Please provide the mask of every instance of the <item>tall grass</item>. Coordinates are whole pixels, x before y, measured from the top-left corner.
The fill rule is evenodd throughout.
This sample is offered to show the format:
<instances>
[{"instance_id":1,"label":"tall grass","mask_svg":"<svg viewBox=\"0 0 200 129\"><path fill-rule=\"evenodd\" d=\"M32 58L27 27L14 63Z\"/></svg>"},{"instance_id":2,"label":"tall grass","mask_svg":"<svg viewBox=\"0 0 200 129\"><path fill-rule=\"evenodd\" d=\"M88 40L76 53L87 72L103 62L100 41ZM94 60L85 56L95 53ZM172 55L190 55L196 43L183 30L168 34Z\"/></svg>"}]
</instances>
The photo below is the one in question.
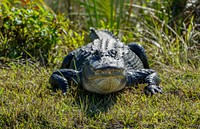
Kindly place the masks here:
<instances>
[{"instance_id":1,"label":"tall grass","mask_svg":"<svg viewBox=\"0 0 200 129\"><path fill-rule=\"evenodd\" d=\"M199 52L198 46L199 38L199 32L197 29L197 13L195 13L195 8L187 7L187 1L178 1L174 0L170 1L165 0L161 1L151 0L144 1L140 0L139 1L127 0L107 0L103 1L99 0L78 0L71 3L72 9L68 15L74 16L75 18L70 20L78 21L76 20L78 19L80 27L88 29L90 27L109 29L120 36L125 42L138 42L146 47L152 57L151 57L155 62L155 60L161 64L169 64L177 67L182 66L182 63L195 67L199 66L198 59L197 59ZM157 56L163 56L163 58L158 59ZM196 2L196 8L200 5ZM77 7L78 5L78 9L73 7ZM195 53L191 52L195 50ZM75 17L77 16L80 18Z\"/></svg>"}]
</instances>

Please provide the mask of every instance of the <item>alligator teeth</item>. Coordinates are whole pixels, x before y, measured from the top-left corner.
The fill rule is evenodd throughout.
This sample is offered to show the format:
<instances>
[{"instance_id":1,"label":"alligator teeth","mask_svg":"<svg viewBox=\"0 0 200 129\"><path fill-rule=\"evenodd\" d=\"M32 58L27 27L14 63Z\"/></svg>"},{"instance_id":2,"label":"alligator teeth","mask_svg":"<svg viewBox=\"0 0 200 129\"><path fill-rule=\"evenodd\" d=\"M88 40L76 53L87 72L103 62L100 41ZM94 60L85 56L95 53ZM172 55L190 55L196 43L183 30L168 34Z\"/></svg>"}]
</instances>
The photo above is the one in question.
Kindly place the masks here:
<instances>
[{"instance_id":1,"label":"alligator teeth","mask_svg":"<svg viewBox=\"0 0 200 129\"><path fill-rule=\"evenodd\" d=\"M116 71L115 69L112 69L108 70L97 70L96 69L95 74L106 74L119 73L123 72L123 70Z\"/></svg>"}]
</instances>

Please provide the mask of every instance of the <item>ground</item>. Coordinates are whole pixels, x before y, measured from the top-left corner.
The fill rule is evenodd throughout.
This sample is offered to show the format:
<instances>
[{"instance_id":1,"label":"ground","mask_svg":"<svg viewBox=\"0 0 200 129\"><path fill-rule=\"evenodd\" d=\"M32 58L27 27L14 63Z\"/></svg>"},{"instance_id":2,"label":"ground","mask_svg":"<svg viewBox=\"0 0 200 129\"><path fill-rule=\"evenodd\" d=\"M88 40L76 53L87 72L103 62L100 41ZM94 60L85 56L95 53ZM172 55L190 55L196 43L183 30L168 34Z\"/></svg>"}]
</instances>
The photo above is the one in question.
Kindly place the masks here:
<instances>
[{"instance_id":1,"label":"ground","mask_svg":"<svg viewBox=\"0 0 200 129\"><path fill-rule=\"evenodd\" d=\"M101 95L90 93L78 87L74 84L69 91L66 96L62 96L61 92L53 93L48 82L49 77L54 69L47 68L29 64L20 65L15 63L12 63L7 66L0 68L0 126L3 128L9 127L20 128L118 128L164 128L162 129L170 128L192 128L196 129L200 127L200 69L194 69L185 67L177 69L170 67L165 67L159 68L154 66L156 71L159 73L162 80L161 84L164 89L164 93L155 95L151 97L148 97L144 94L143 89L145 85L139 85L139 88L126 88L120 92L108 95Z\"/></svg>"}]
</instances>

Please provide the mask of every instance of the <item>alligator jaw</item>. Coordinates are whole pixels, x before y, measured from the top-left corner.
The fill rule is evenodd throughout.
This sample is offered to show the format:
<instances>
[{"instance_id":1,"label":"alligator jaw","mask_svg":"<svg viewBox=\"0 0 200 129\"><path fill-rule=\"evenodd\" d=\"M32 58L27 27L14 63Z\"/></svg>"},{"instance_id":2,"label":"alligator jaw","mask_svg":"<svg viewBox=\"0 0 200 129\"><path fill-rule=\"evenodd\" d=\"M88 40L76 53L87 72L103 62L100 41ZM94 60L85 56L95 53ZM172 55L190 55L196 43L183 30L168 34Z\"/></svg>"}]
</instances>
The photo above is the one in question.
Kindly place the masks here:
<instances>
[{"instance_id":1,"label":"alligator jaw","mask_svg":"<svg viewBox=\"0 0 200 129\"><path fill-rule=\"evenodd\" d=\"M93 80L103 78L124 78L125 74L124 76L124 69L122 68L113 68L115 67L109 68L105 67L105 68L96 69L88 67L87 66L87 70L86 68L82 71L84 71L84 75L82 76L86 76L84 77L90 80Z\"/></svg>"},{"instance_id":2,"label":"alligator jaw","mask_svg":"<svg viewBox=\"0 0 200 129\"><path fill-rule=\"evenodd\" d=\"M83 79L83 87L88 91L89 91L101 94L108 94L113 92L118 91L124 88L126 83L125 83L126 81L123 69L100 69L93 71L95 69L90 69L90 68L88 69L83 71L82 75Z\"/></svg>"},{"instance_id":3,"label":"alligator jaw","mask_svg":"<svg viewBox=\"0 0 200 129\"><path fill-rule=\"evenodd\" d=\"M103 77L105 78L101 77L103 78L98 78L93 80L89 80L85 79L83 81L83 85L84 89L86 89L88 91L97 93L102 94L107 94L118 91L124 88L125 86L125 81L126 83L125 79L113 77Z\"/></svg>"}]
</instances>

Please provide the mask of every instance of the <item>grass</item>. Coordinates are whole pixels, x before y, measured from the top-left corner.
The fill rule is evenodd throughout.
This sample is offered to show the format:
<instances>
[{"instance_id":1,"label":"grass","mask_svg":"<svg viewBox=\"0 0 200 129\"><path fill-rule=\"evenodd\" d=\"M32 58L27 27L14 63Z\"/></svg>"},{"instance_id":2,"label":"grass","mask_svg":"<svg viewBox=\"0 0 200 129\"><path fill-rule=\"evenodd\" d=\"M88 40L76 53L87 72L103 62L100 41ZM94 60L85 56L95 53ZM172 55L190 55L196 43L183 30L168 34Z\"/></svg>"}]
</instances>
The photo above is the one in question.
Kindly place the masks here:
<instances>
[{"instance_id":1,"label":"grass","mask_svg":"<svg viewBox=\"0 0 200 129\"><path fill-rule=\"evenodd\" d=\"M143 89L145 85L141 85L136 89L132 87L128 87L119 92L107 95L99 95L88 92L74 85L69 90L66 96L62 96L61 92L53 93L48 82L49 77L56 68L52 68L52 66L58 67L65 52L68 48L73 49L83 44L84 35L73 38L72 34L77 35L75 27L69 30L67 23L63 24L66 37L63 37L63 44L58 43L58 48L51 52L50 57L52 61L56 65L51 65L47 67L42 67L36 63L20 60L19 62L11 61L5 62L7 58L0 58L0 128L81 128L160 128L164 129L169 128L192 128L196 129L200 128L200 86L199 39L200 33L196 29L194 23L194 17L190 17L188 21L182 24L182 19L179 20L181 24L174 25L174 27L169 26L171 18L164 10L169 8L166 2L162 3L159 2L155 3L147 2L140 6L140 2L135 3L131 0L124 4L123 0L119 1L117 0L115 5L113 4L114 0L106 0L110 2L104 9L100 0L86 0L85 5L83 2L79 12L87 13L87 18L82 18L91 20L78 20L75 18L79 24L70 24L70 26L84 26L79 29L87 28L93 24L98 24L93 27L100 28L108 28L117 32L122 35L121 39L125 42L130 42L134 41L138 42L144 46L147 52L152 69L156 70L162 79L161 85L164 89L164 93L148 97L144 95ZM6 35L0 42L7 43ZM142 9L137 12L137 8ZM124 12L129 12L126 16ZM157 6L155 10L153 5ZM163 9L160 7L166 7ZM152 6L147 6L149 4Z\"/></svg>"},{"instance_id":2,"label":"grass","mask_svg":"<svg viewBox=\"0 0 200 129\"><path fill-rule=\"evenodd\" d=\"M49 86L48 79L53 70L49 68L39 67L35 65L28 63L24 65L21 65L17 63L12 63L7 67L1 67L0 75L0 124L1 128L164 128L200 128L200 79L200 69L190 69L185 67L184 69L176 69L164 67L160 70L155 68L161 76L162 82L161 84L165 90L164 94L160 94L150 97L145 96L143 92L144 85L142 85L137 89L131 87L127 88L120 92L108 95L101 95L90 93L74 86L69 91L66 96L62 96L60 92L54 94Z\"/></svg>"}]
</instances>

